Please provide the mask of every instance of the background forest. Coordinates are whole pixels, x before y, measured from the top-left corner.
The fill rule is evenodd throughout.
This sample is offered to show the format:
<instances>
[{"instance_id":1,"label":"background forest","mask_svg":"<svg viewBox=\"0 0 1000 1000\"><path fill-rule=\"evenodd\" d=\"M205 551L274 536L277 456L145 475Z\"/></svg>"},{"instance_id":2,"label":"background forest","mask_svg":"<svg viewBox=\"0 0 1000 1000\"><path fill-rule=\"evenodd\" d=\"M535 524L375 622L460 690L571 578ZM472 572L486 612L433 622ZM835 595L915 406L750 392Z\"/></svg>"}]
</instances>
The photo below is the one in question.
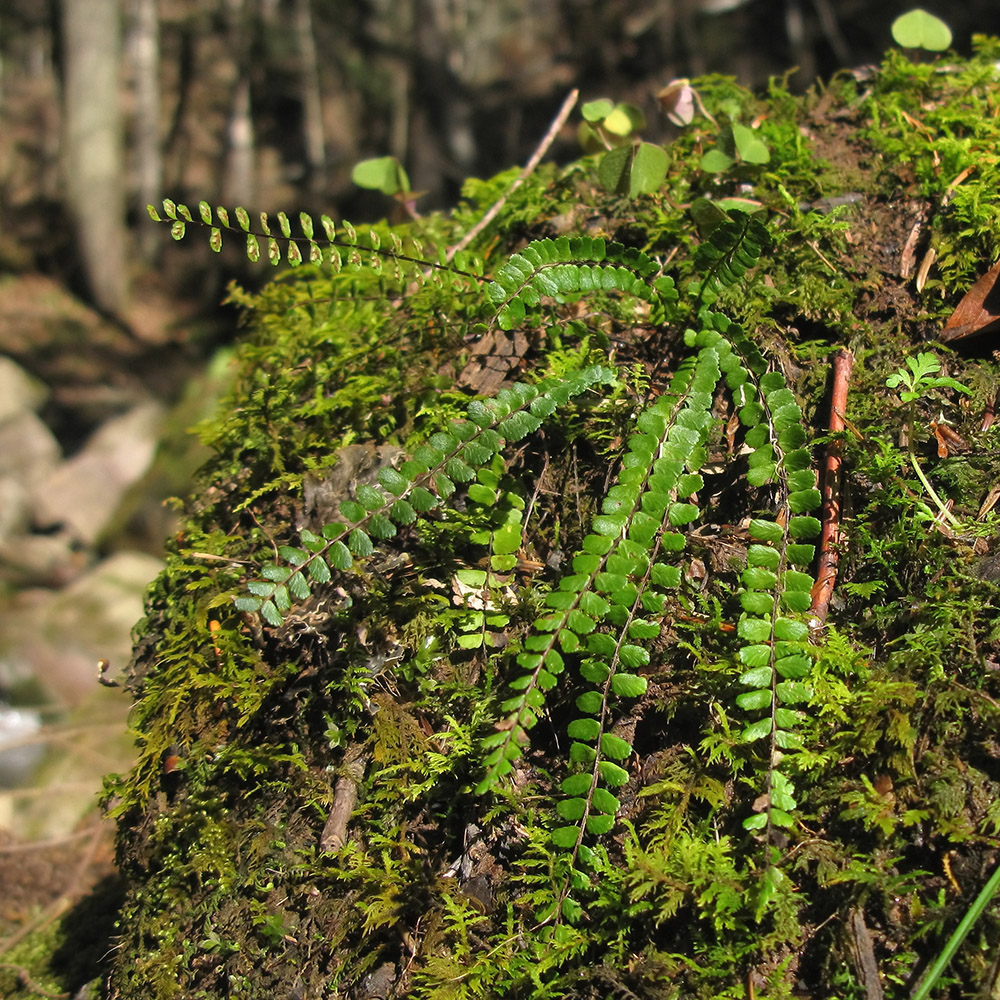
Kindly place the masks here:
<instances>
[{"instance_id":1,"label":"background forest","mask_svg":"<svg viewBox=\"0 0 1000 1000\"><path fill-rule=\"evenodd\" d=\"M10 788L2 797L0 948L14 944L111 867L109 837L87 813L101 772L127 769L131 751L123 737L127 697L94 682L94 663L113 684L130 656L129 628L140 615L142 589L161 567L162 541L177 525L163 497L183 494L205 453L185 431L209 413L231 375L226 365L238 330L234 309L220 305L233 278L252 291L272 275L266 264L250 265L236 243L215 256L205 245L172 243L166 228L150 225L144 207L163 198L363 220L451 207L467 176L487 177L528 158L568 91L635 103L648 117L644 138L665 142L673 133L654 96L672 78L727 73L759 91L776 75L798 94L838 69L878 62L890 42L889 24L910 3L869 4L850 0L585 2L254 0L70 0L49 4L8 0L0 8L0 349L4 361L0 436L0 694L8 704ZM415 193L408 207L351 182L352 168L362 158L397 156ZM971 3L946 13L959 54L968 53L971 33L996 31L991 4ZM564 163L580 155L574 123L557 136L550 157ZM35 837L47 845L28 856L19 840Z\"/></svg>"},{"instance_id":2,"label":"background forest","mask_svg":"<svg viewBox=\"0 0 1000 1000\"><path fill-rule=\"evenodd\" d=\"M640 2L485 0L217 0L66 0L51 4L8 0L0 16L2 71L0 158L0 262L10 273L36 269L58 278L147 337L163 318L148 315L151 300L217 302L226 277L243 265L229 257L210 266L188 252L164 260L166 235L145 224L144 206L168 193L175 198L368 217L385 213L385 203L350 183L351 168L363 157L393 154L407 168L419 210L452 204L463 180L525 160L569 88L581 87L583 100L608 95L643 108L656 134L667 122L655 113L654 93L672 79L711 72L733 75L752 88L796 66L788 81L793 90L805 90L818 75L877 61L887 42L892 19L911 5L899 0L873 6L861 0L647 0ZM992 5L975 1L947 11L956 40L990 28ZM557 158L577 155L574 133L568 128L554 149Z\"/></svg>"}]
</instances>

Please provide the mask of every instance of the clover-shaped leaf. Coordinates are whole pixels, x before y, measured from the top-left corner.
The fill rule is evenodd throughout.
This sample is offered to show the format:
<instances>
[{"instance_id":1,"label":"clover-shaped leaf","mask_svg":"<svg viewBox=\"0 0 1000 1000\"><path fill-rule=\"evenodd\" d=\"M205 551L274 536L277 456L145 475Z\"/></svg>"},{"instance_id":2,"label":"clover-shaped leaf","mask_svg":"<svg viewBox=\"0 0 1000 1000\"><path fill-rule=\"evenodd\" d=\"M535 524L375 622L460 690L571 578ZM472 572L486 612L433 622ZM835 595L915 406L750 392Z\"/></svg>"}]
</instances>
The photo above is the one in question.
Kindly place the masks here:
<instances>
[{"instance_id":1,"label":"clover-shaped leaf","mask_svg":"<svg viewBox=\"0 0 1000 1000\"><path fill-rule=\"evenodd\" d=\"M937 17L919 7L898 17L893 23L891 29L893 39L901 46L908 48L921 48L931 51L942 51L948 48L952 41L952 33L947 24Z\"/></svg>"}]
</instances>

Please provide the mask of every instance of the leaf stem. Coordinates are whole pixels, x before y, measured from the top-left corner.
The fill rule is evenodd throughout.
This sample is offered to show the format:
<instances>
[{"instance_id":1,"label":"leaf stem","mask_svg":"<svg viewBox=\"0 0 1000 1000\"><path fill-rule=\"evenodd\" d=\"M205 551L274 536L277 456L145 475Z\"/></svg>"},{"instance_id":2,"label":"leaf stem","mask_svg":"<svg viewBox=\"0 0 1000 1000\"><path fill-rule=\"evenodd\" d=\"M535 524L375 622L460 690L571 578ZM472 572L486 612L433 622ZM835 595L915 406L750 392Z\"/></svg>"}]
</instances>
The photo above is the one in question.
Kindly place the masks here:
<instances>
[{"instance_id":1,"label":"leaf stem","mask_svg":"<svg viewBox=\"0 0 1000 1000\"><path fill-rule=\"evenodd\" d=\"M913 449L912 440L908 445L908 452L911 464L916 474L930 497L938 508L944 518L955 528L961 528L958 520L951 512L935 491L922 469Z\"/></svg>"},{"instance_id":2,"label":"leaf stem","mask_svg":"<svg viewBox=\"0 0 1000 1000\"><path fill-rule=\"evenodd\" d=\"M942 976L955 953L966 937L974 924L1000 888L1000 866L998 866L949 938L937 959L912 996L912 1000L925 1000Z\"/></svg>"}]
</instances>

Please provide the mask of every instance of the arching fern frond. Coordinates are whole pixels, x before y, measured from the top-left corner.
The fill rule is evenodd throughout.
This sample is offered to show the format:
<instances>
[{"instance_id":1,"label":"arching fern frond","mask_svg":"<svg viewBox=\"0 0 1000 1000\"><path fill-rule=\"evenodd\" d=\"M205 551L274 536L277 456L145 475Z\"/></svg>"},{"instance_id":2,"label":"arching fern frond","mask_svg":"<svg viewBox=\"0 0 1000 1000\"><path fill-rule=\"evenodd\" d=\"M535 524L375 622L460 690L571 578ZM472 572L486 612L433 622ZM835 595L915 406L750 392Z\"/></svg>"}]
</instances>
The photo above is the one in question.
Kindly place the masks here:
<instances>
[{"instance_id":1,"label":"arching fern frond","mask_svg":"<svg viewBox=\"0 0 1000 1000\"><path fill-rule=\"evenodd\" d=\"M293 601L308 599L313 584L329 583L333 571L352 570L356 559L364 559L374 552L375 541L394 537L399 527L408 525L441 504L456 491L456 483L471 483L476 477L476 470L487 466L508 441L518 441L534 431L561 405L593 386L613 380L614 374L609 368L597 365L538 385L516 384L492 399L471 401L464 420L451 420L448 430L435 434L398 468L386 467L379 471L377 485L357 485L354 498L340 502L340 519L324 525L321 537L308 530L300 531L301 547L281 546L278 551L285 564L268 564L262 569L260 578L247 583L248 593L235 599L237 609L261 615L270 625L280 626Z\"/></svg>"},{"instance_id":2,"label":"arching fern frond","mask_svg":"<svg viewBox=\"0 0 1000 1000\"><path fill-rule=\"evenodd\" d=\"M702 298L706 299L705 292L716 292L739 282L749 268L755 265L762 255L770 249L773 242L766 228L752 215L733 209L730 221L723 222L714 228L707 239L699 245L694 254L694 264L697 274L701 275Z\"/></svg>"},{"instance_id":3,"label":"arching fern frond","mask_svg":"<svg viewBox=\"0 0 1000 1000\"><path fill-rule=\"evenodd\" d=\"M497 270L488 288L488 294L498 308L497 323L504 330L512 329L524 320L527 309L537 307L544 295L561 302L565 296L598 291L619 291L647 301L658 299L663 305L675 302L678 296L672 277L660 275L660 263L639 250L600 238L564 237L532 241Z\"/></svg>"},{"instance_id":4,"label":"arching fern frond","mask_svg":"<svg viewBox=\"0 0 1000 1000\"><path fill-rule=\"evenodd\" d=\"M799 406L780 371L768 371L758 349L733 325L726 323L733 346L746 362L733 386L741 421L747 429L744 441L753 449L749 462L748 480L754 485L777 484L779 494L773 516L754 518L749 529L752 542L747 551L747 567L741 578L744 589L739 598L743 611L738 627L741 694L734 699L742 711L765 714L745 726L740 736L745 744L768 738L765 796L760 811L743 821L747 830L794 826L795 792L790 772L796 750L803 748L796 731L804 717L797 707L812 696L808 680L814 656L807 617L814 580L807 570L814 558L814 546L808 541L820 533L820 521L809 513L821 504Z\"/></svg>"},{"instance_id":5,"label":"arching fern frond","mask_svg":"<svg viewBox=\"0 0 1000 1000\"><path fill-rule=\"evenodd\" d=\"M344 268L355 270L366 268L380 275L387 261L392 267L394 280L403 279L403 266L414 272L439 272L482 281L483 262L472 253L459 254L451 261L426 259L423 245L411 238L403 239L396 231L387 230L385 246L379 228L371 228L363 235L348 221L342 220L339 226L326 214L320 216L321 235L312 216L304 212L299 213L297 230L285 212L276 212L273 218L266 212L259 213L254 227L249 213L240 206L231 212L222 206L214 208L206 201L199 202L197 214L184 204L165 199L162 203L163 216L154 205L147 205L147 212L154 222L169 223L172 237L178 241L184 239L189 225L209 230L209 245L216 253L222 250L224 233L232 233L244 241L247 258L256 263L263 255L274 267L286 262L292 268L308 263L329 268L335 273Z\"/></svg>"},{"instance_id":6,"label":"arching fern frond","mask_svg":"<svg viewBox=\"0 0 1000 1000\"><path fill-rule=\"evenodd\" d=\"M636 669L649 654L625 639L644 597L652 613L663 603L648 584L676 585L681 575L676 567L657 566L650 558L652 551L677 551L684 539L673 530L695 519L699 510L686 499L701 486L701 476L687 471L712 422L708 410L718 374L718 358L708 353L683 365L664 394L638 418L637 430L630 440L617 483L611 487L568 573L546 597L547 613L538 617L516 661L523 672L510 684L515 693L500 705L506 717L499 732L484 740L487 772L478 789L484 792L510 771L536 721L546 692L564 669L563 654L580 654L583 677L590 682L605 685L605 694L642 693L645 684L632 674L619 675L619 669ZM582 719L573 724L571 758L578 761L589 760L596 752L581 740L600 745L606 758L610 747L622 750L595 719ZM592 833L606 832L611 824L590 815L592 796L580 818ZM606 716L606 697L585 701L602 719ZM559 846L571 846L569 832L556 832ZM605 627L619 630L608 635Z\"/></svg>"}]
</instances>

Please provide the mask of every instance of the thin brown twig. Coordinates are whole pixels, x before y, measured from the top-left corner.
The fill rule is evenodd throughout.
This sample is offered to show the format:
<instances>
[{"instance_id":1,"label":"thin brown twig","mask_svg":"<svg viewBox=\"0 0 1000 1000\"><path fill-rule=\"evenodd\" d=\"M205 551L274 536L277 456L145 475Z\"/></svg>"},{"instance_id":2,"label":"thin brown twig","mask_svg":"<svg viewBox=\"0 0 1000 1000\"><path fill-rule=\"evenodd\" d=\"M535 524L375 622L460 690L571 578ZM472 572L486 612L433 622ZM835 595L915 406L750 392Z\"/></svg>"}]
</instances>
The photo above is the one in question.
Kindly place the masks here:
<instances>
[{"instance_id":1,"label":"thin brown twig","mask_svg":"<svg viewBox=\"0 0 1000 1000\"><path fill-rule=\"evenodd\" d=\"M19 982L26 990L52 1000L60 1000L70 996L69 992L52 993L39 986L31 979L29 971L23 967L12 963L0 963L0 968L12 970L16 975Z\"/></svg>"},{"instance_id":2,"label":"thin brown twig","mask_svg":"<svg viewBox=\"0 0 1000 1000\"><path fill-rule=\"evenodd\" d=\"M808 246L814 251L819 258L829 269L834 274L840 274L841 269L838 269L821 251L816 243L812 241L806 241Z\"/></svg>"},{"instance_id":3,"label":"thin brown twig","mask_svg":"<svg viewBox=\"0 0 1000 1000\"><path fill-rule=\"evenodd\" d=\"M574 89L566 98L541 142L521 172L511 185L462 239L447 251L446 259L449 263L456 254L465 249L489 224L499 212L510 196L532 173L546 153L571 112L579 96L579 89Z\"/></svg>"},{"instance_id":4,"label":"thin brown twig","mask_svg":"<svg viewBox=\"0 0 1000 1000\"><path fill-rule=\"evenodd\" d=\"M843 446L841 438L835 437L828 444L821 482L822 508L822 527L816 581L812 591L811 615L821 623L825 622L836 581L839 559L838 547L840 531L840 479ZM853 353L843 348L834 355L829 428L831 434L839 434L844 430L848 391L854 360Z\"/></svg>"}]
</instances>

